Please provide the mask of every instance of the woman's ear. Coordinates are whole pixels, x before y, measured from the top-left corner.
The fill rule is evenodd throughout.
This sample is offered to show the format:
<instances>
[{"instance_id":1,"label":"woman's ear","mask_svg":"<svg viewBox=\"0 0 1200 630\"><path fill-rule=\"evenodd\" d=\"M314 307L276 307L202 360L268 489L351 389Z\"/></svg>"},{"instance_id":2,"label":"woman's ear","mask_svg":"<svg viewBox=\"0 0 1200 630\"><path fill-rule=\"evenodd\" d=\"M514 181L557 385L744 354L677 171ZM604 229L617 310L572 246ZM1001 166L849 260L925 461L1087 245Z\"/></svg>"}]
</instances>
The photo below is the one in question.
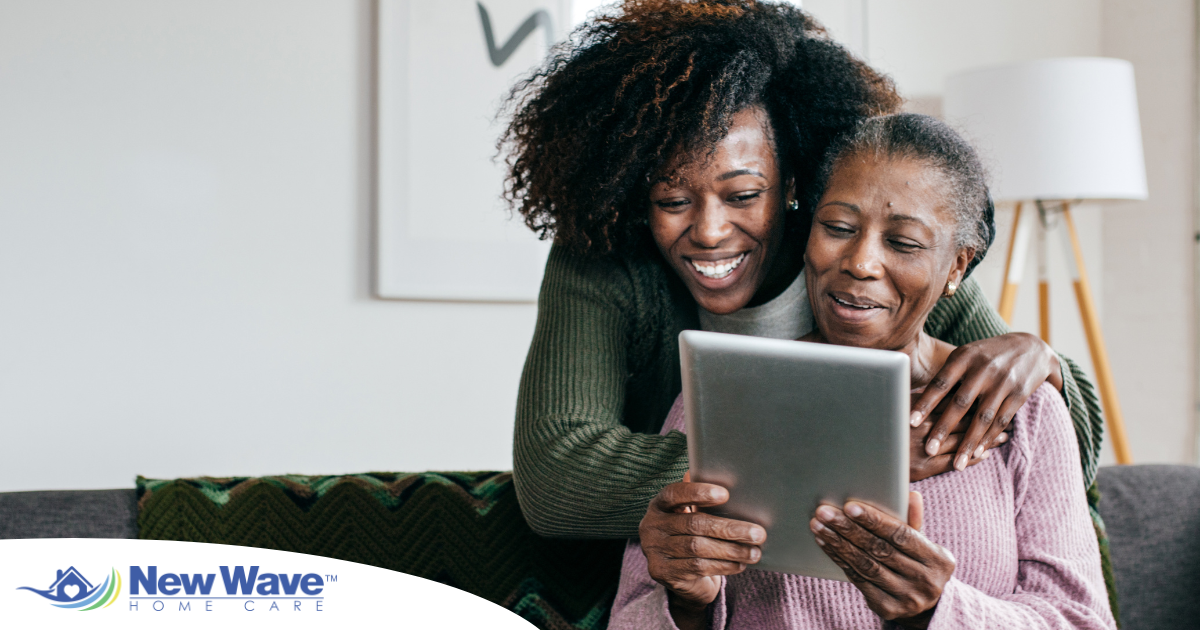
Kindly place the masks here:
<instances>
[{"instance_id":1,"label":"woman's ear","mask_svg":"<svg viewBox=\"0 0 1200 630\"><path fill-rule=\"evenodd\" d=\"M953 265L948 276L947 281L942 294L943 297L949 297L953 295L965 277L966 271L975 255L975 250L972 248L963 248L958 251Z\"/></svg>"},{"instance_id":2,"label":"woman's ear","mask_svg":"<svg viewBox=\"0 0 1200 630\"><path fill-rule=\"evenodd\" d=\"M793 213L799 209L800 205L795 193L794 179L788 179L782 188L783 194L781 198L781 203L785 212L791 212Z\"/></svg>"}]
</instances>

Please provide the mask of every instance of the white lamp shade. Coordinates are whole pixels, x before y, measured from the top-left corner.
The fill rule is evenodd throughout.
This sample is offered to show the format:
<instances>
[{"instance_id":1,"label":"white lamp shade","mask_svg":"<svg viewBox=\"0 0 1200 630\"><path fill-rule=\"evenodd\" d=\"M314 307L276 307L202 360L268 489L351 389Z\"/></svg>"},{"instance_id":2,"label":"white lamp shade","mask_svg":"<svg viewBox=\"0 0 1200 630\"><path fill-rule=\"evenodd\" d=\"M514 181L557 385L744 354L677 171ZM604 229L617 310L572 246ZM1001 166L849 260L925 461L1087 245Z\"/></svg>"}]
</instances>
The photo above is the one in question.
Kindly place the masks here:
<instances>
[{"instance_id":1,"label":"white lamp shade","mask_svg":"<svg viewBox=\"0 0 1200 630\"><path fill-rule=\"evenodd\" d=\"M948 78L944 99L945 119L966 133L993 169L992 194L998 200L1146 199L1147 193L1145 168L1132 63L1123 60L1103 58L1056 58L970 71Z\"/></svg>"}]
</instances>

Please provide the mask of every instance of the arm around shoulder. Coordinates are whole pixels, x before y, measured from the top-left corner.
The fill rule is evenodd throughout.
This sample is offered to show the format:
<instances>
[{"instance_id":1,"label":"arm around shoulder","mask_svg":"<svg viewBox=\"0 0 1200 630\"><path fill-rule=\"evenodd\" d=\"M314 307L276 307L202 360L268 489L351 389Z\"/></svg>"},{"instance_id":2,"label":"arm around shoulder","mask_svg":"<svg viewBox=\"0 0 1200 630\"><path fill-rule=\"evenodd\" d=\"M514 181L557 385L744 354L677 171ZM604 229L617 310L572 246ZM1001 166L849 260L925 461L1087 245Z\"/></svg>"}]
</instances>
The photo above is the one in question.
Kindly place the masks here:
<instances>
[{"instance_id":1,"label":"arm around shoulder","mask_svg":"<svg viewBox=\"0 0 1200 630\"><path fill-rule=\"evenodd\" d=\"M974 278L968 278L953 297L940 300L928 318L925 329L928 334L957 346L963 345L1013 332L991 306ZM1103 431L1103 419L1097 395L1089 376L1072 360L1059 354L1063 384L1061 396L1069 411L1076 434L1084 478L1085 487L1094 482Z\"/></svg>"}]
</instances>

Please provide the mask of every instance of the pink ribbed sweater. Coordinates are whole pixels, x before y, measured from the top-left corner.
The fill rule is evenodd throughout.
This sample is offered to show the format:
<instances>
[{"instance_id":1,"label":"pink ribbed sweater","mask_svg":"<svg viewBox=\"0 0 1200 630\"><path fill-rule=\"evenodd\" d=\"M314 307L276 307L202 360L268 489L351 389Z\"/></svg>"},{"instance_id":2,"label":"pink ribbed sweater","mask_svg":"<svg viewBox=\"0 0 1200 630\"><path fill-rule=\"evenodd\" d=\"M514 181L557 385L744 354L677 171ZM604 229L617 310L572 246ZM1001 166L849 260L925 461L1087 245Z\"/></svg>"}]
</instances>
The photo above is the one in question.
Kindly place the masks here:
<instances>
[{"instance_id":1,"label":"pink ribbed sweater","mask_svg":"<svg viewBox=\"0 0 1200 630\"><path fill-rule=\"evenodd\" d=\"M993 451L993 456L976 466L912 483L909 487L924 494L926 536L951 551L958 562L955 574L945 588L929 627L933 629L1038 628L1115 629L1102 577L1097 542L1087 510L1074 431L1061 396L1044 384L1015 415L1011 442ZM726 579L720 594L710 609L713 629L849 629L890 627L868 608L861 593L850 583L752 569ZM635 539L627 545L619 590L612 610L611 629L677 628L669 614L665 588L650 578L642 550ZM677 398L662 431L684 430L682 400Z\"/></svg>"}]
</instances>

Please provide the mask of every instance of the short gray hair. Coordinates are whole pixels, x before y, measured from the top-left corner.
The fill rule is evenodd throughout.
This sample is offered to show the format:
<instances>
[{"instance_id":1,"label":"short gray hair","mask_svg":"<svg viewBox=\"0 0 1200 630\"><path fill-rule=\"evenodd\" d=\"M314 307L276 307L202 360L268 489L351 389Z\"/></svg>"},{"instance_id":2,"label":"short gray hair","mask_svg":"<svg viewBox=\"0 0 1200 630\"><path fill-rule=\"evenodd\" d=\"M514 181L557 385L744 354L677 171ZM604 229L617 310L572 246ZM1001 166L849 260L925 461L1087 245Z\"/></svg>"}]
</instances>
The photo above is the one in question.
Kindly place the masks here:
<instances>
[{"instance_id":1,"label":"short gray hair","mask_svg":"<svg viewBox=\"0 0 1200 630\"><path fill-rule=\"evenodd\" d=\"M902 113L866 118L832 144L819 172L820 184L815 190L823 192L839 160L857 154L872 155L878 159L906 158L921 161L931 166L941 174L956 219L956 247L973 249L976 253L967 268L965 278L984 257L995 237L994 208L987 185L987 172L973 147L947 124L932 117L918 114ZM815 208L817 199L812 199L811 207Z\"/></svg>"}]
</instances>

